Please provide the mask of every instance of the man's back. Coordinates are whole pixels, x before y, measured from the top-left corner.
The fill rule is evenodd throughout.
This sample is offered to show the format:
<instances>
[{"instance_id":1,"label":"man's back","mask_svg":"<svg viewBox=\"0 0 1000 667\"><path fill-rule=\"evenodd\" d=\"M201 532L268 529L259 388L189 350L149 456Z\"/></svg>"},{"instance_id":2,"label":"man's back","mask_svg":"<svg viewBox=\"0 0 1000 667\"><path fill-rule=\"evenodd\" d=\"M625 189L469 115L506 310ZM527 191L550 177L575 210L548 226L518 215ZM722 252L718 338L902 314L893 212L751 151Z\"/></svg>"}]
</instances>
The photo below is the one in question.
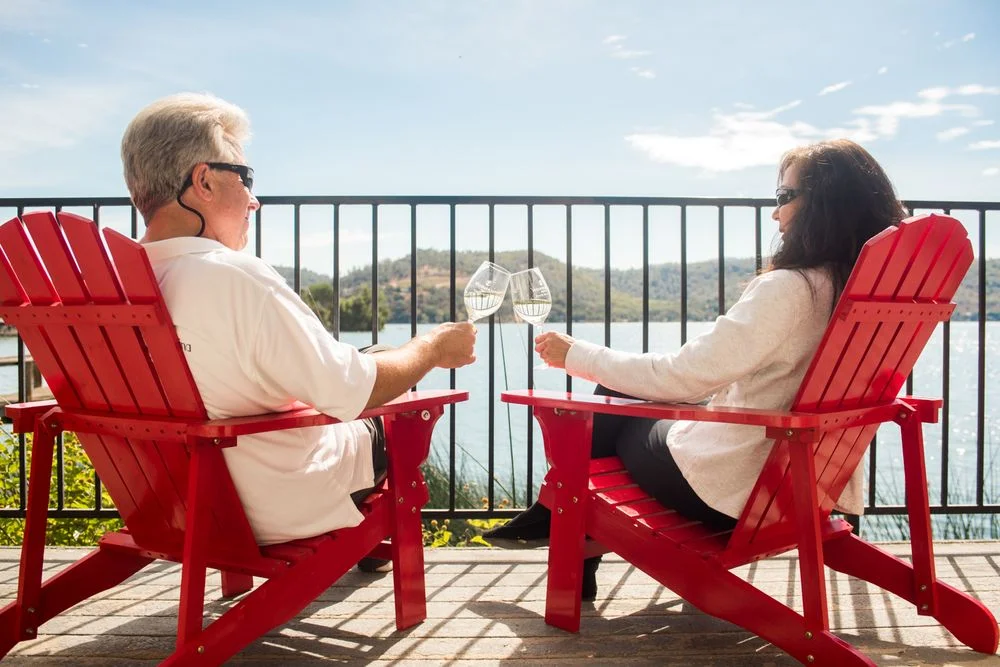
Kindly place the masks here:
<instances>
[{"instance_id":1,"label":"man's back","mask_svg":"<svg viewBox=\"0 0 1000 667\"><path fill-rule=\"evenodd\" d=\"M210 239L181 237L144 245L210 418L226 418L284 410L298 400L345 421L353 420L364 408L376 376L373 359L333 339L279 275L259 259L229 249ZM371 436L361 421L240 438L239 445L224 451L226 461L258 541L263 544L285 541L357 524L362 519L348 494L372 485Z\"/></svg>"}]
</instances>

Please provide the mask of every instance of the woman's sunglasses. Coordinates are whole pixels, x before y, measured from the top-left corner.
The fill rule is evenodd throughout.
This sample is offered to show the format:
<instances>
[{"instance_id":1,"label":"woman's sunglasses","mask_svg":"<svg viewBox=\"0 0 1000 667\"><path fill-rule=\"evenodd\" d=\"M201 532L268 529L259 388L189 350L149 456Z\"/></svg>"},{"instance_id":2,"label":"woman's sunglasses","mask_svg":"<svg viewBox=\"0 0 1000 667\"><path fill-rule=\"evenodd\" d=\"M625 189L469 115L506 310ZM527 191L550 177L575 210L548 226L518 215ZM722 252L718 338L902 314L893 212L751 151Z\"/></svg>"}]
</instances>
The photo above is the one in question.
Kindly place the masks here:
<instances>
[{"instance_id":1,"label":"woman's sunglasses","mask_svg":"<svg viewBox=\"0 0 1000 667\"><path fill-rule=\"evenodd\" d=\"M777 207L780 207L789 203L804 192L803 190L798 190L790 188L778 188L775 194Z\"/></svg>"}]
</instances>

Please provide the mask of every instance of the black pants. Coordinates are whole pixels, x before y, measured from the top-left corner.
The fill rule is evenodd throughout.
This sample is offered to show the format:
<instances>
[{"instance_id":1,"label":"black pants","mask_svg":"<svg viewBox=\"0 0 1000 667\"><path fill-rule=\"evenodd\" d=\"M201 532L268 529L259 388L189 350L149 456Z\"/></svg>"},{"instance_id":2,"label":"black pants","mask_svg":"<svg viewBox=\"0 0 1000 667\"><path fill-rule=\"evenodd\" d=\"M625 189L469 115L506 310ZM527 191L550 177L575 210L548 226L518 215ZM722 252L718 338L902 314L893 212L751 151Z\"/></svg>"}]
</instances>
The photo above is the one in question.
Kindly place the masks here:
<instances>
[{"instance_id":1,"label":"black pants","mask_svg":"<svg viewBox=\"0 0 1000 667\"><path fill-rule=\"evenodd\" d=\"M677 466L667 446L667 433L676 421L602 414L594 414L591 458L618 456L640 488L664 505L691 519L698 520L720 529L732 529L738 521L710 507L695 493ZM594 394L633 398L598 385Z\"/></svg>"},{"instance_id":2,"label":"black pants","mask_svg":"<svg viewBox=\"0 0 1000 667\"><path fill-rule=\"evenodd\" d=\"M381 417L375 417L362 420L369 432L371 437L372 457L374 473L374 486L356 491L350 494L354 504L358 505L369 495L381 486L387 475L387 465L386 444L383 421ZM363 353L376 353L381 351L393 349L392 345L376 344L359 349Z\"/></svg>"}]
</instances>

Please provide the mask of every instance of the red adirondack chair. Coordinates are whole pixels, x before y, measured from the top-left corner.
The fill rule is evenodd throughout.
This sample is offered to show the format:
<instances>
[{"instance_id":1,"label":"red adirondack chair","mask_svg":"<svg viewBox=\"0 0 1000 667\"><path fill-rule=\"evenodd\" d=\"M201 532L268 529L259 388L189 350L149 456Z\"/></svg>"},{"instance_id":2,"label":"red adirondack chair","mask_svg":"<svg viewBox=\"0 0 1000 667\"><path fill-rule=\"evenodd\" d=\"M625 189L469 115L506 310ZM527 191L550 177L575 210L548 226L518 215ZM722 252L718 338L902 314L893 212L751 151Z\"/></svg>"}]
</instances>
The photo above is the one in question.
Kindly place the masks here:
<instances>
[{"instance_id":1,"label":"red adirondack chair","mask_svg":"<svg viewBox=\"0 0 1000 667\"><path fill-rule=\"evenodd\" d=\"M789 412L702 407L543 391L504 391L502 400L531 406L539 422L550 467L538 499L553 511L545 622L573 632L579 630L582 558L612 550L703 611L746 628L807 664L873 664L865 655L829 631L824 565L870 582L916 604L919 614L933 616L963 643L980 652L995 653L998 643L997 621L988 609L970 596L935 579L921 423L936 422L942 401L896 396L937 323L950 318L953 297L973 258L966 231L955 218L935 214L913 217L871 239L864 248ZM617 457L589 460L593 413L759 425L775 443L735 529L721 533L679 515L639 490ZM896 558L852 533L850 523L831 516L832 507L863 457L879 423L892 421L900 425L913 564ZM780 603L728 570L797 547L799 554L803 615Z\"/></svg>"},{"instance_id":2,"label":"red adirondack chair","mask_svg":"<svg viewBox=\"0 0 1000 667\"><path fill-rule=\"evenodd\" d=\"M183 564L176 648L163 665L219 665L269 629L287 622L367 554L392 557L397 629L409 627L426 618L420 510L429 498L419 467L428 454L432 429L446 405L468 399L465 391L415 391L361 416L384 416L389 464L386 484L363 502L364 521L360 525L304 540L263 547L256 544L222 456L222 448L236 446L241 435L337 422L305 405L285 413L209 421L142 246L111 230L104 230L105 245L95 224L76 215L40 212L0 225L0 316L19 331L52 390L55 400L6 407L17 432L34 432L27 511L16 601L0 610L0 658L18 642L34 638L39 625L78 602L119 583L158 558ZM75 431L125 523L125 529L104 535L97 549L42 584L41 578L54 439L62 431ZM267 579L217 620L202 627L207 567L220 569L224 596L250 592L254 576Z\"/></svg>"}]
</instances>

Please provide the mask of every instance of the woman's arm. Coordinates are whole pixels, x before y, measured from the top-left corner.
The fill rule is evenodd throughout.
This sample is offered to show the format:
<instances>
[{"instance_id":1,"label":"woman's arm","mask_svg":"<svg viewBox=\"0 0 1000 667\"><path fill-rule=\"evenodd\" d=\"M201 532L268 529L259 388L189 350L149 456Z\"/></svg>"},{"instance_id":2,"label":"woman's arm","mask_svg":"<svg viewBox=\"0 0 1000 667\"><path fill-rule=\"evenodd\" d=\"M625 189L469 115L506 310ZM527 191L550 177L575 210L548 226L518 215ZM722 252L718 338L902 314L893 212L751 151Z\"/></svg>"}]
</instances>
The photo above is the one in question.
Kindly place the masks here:
<instances>
[{"instance_id":1,"label":"woman's arm","mask_svg":"<svg viewBox=\"0 0 1000 667\"><path fill-rule=\"evenodd\" d=\"M748 375L781 354L781 349L790 336L796 336L802 323L812 321L815 308L826 308L825 301L818 290L815 298L805 277L795 271L774 271L755 278L737 303L723 316L719 317L710 331L690 341L674 354L621 352L552 332L545 333L536 338L536 349L547 364L565 368L570 375L597 382L609 388L637 397L655 400L692 402L702 400L738 379Z\"/></svg>"}]
</instances>

